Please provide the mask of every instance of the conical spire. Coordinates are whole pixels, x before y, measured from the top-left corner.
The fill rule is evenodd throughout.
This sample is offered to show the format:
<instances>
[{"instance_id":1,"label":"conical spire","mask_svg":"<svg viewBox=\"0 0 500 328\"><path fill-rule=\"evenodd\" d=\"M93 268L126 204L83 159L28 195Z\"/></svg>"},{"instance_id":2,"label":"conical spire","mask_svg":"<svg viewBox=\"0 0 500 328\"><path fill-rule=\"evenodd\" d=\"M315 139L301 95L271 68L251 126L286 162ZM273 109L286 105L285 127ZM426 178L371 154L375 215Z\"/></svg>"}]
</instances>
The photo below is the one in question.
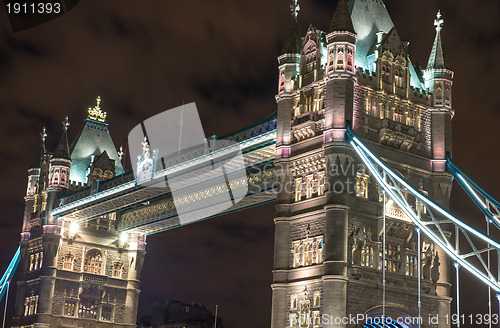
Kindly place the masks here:
<instances>
[{"instance_id":1,"label":"conical spire","mask_svg":"<svg viewBox=\"0 0 500 328\"><path fill-rule=\"evenodd\" d=\"M41 167L41 164L46 153L45 142L47 136L45 127L43 127L42 131L40 134L40 141L41 139L39 150L33 162L31 167L32 169Z\"/></svg>"},{"instance_id":2,"label":"conical spire","mask_svg":"<svg viewBox=\"0 0 500 328\"><path fill-rule=\"evenodd\" d=\"M438 11L437 16L433 24L436 26L436 35L432 50L427 65L427 69L450 69L450 67L444 48L442 44L440 32L441 32L444 21L441 17L440 11Z\"/></svg>"},{"instance_id":3,"label":"conical spire","mask_svg":"<svg viewBox=\"0 0 500 328\"><path fill-rule=\"evenodd\" d=\"M332 20L330 28L330 32L339 31L345 31L355 33L355 32L351 18L351 15L348 8L347 0L338 0L337 6Z\"/></svg>"},{"instance_id":4,"label":"conical spire","mask_svg":"<svg viewBox=\"0 0 500 328\"><path fill-rule=\"evenodd\" d=\"M68 143L67 132L68 126L69 128L68 116L66 116L65 120L66 121L62 122L63 127L63 130L61 138L58 144L54 153L53 158L70 160L70 156Z\"/></svg>"},{"instance_id":5,"label":"conical spire","mask_svg":"<svg viewBox=\"0 0 500 328\"><path fill-rule=\"evenodd\" d=\"M290 5L291 11L291 15L292 17L290 26L282 48L281 54L300 54L302 46L302 41L298 25L297 20L298 13L300 9L298 2L298 0L293 0L291 7Z\"/></svg>"}]
</instances>

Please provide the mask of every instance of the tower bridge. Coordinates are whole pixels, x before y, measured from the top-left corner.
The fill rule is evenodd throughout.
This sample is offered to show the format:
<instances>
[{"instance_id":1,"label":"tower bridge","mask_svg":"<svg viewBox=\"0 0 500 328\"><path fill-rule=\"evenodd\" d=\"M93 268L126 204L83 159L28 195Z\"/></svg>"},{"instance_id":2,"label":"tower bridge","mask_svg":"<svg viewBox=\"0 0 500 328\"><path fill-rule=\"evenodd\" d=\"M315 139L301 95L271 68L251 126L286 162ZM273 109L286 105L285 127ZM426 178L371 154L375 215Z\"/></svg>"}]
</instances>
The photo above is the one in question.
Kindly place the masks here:
<instances>
[{"instance_id":1,"label":"tower bridge","mask_svg":"<svg viewBox=\"0 0 500 328\"><path fill-rule=\"evenodd\" d=\"M61 139L53 155L45 147L46 133L42 133L39 153L29 172L20 248L0 283L0 297L5 294L16 268L18 273L15 327L135 327L141 274L148 236L186 224L270 202L276 202L271 328L370 327L451 327L452 298L460 305L458 283L456 296L451 294L452 262L457 273L467 269L480 283L499 293L498 271L491 268L490 253L499 254L500 244L486 232L473 229L448 209L453 178L458 181L492 224L499 228L500 204L463 173L451 160L451 123L454 113L451 96L453 73L446 58L441 39L443 20L439 12L435 20L436 34L427 66L424 70L411 64L408 43L401 40L382 0L339 0L329 31L321 31L311 25L304 36L300 34L297 21L299 11L298 0L293 0L290 27L278 60L277 117L219 139L208 139L200 146L166 159L146 176L123 171L122 152L117 152L109 133L106 113L101 110L100 97L70 147L67 136L68 120L64 121ZM200 204L225 188L229 190L245 185L245 197L220 211L188 222L179 219L179 201L168 186L167 175L184 179L182 204L190 206L193 213L205 210ZM189 184L190 178L198 176L214 163L227 158L236 149L242 153L245 174L221 183L209 178L196 185ZM158 160L145 140L144 150L137 163L138 167L145 158Z\"/></svg>"}]
</instances>

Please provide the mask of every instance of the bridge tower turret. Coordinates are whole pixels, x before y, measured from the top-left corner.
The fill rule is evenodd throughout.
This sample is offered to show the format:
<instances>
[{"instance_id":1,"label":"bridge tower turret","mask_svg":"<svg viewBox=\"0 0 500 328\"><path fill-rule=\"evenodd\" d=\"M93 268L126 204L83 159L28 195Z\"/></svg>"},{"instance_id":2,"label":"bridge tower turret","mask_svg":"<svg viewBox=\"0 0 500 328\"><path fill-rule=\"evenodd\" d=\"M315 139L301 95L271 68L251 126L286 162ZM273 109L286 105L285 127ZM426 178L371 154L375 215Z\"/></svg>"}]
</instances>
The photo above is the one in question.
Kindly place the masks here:
<instances>
[{"instance_id":1,"label":"bridge tower turret","mask_svg":"<svg viewBox=\"0 0 500 328\"><path fill-rule=\"evenodd\" d=\"M382 0L339 0L328 32L324 32L310 25L301 43L300 54L295 48L292 56L279 56L280 81L276 98L278 105L276 158L277 198L275 225L275 252L272 289L273 293L271 328L361 327L363 323L360 318L385 316L394 318L417 317L418 258L422 258L422 314L424 319L439 315L438 327L449 327L443 320L450 312L448 262L445 255L429 240L422 238L422 253L418 254L417 232L412 222L396 204L389 199L384 202L383 191L345 138L348 127L412 184L433 199L440 199L447 204L451 187L449 175L437 169L445 158L433 155L440 145L450 145L451 136L449 132L451 105L436 106L434 90L426 87L426 83L451 82L449 69L430 64L423 77L422 71L411 63L408 48L409 43L401 40ZM286 58L294 58L297 65L284 66ZM440 36L433 52L440 54ZM382 291L384 275L386 287L385 304ZM294 74L298 74L296 80L287 80ZM440 187L446 187L446 193L440 193ZM421 206L411 199L412 206ZM293 68L287 76L286 67ZM383 246L384 230L387 238Z\"/></svg>"},{"instance_id":2,"label":"bridge tower turret","mask_svg":"<svg viewBox=\"0 0 500 328\"><path fill-rule=\"evenodd\" d=\"M120 176L111 181L117 173L122 174L121 163L115 162L118 156L105 121L106 114L100 110L98 97L97 106L89 110L89 114L72 147L68 145L67 129L69 125L67 118L63 123L62 135L53 155L46 152L44 141L47 134L43 133L39 156L29 171L26 205L21 244L21 259L19 270L14 327L25 327L29 326L46 327L82 325L88 327L135 327L138 303L140 279L145 253L145 235L140 233L116 231L117 213L107 213L93 217L85 223L73 214L54 216L54 209L76 199L88 198L101 190L112 188L116 184L127 182L130 176ZM69 182L74 168L76 180ZM86 171L92 173L89 177L85 176Z\"/></svg>"}]
</instances>

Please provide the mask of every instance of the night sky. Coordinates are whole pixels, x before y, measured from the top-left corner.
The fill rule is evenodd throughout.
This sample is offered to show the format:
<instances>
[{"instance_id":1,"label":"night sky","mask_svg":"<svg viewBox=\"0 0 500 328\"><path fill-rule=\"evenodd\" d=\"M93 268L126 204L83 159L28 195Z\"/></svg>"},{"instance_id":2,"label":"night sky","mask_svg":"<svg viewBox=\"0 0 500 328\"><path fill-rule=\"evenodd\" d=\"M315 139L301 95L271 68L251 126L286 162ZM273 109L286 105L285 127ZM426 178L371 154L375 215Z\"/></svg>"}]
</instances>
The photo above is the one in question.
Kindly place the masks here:
<instances>
[{"instance_id":1,"label":"night sky","mask_svg":"<svg viewBox=\"0 0 500 328\"><path fill-rule=\"evenodd\" d=\"M277 59L290 21L289 0L133 1L82 1L64 16L34 28L15 33L10 30L4 6L0 7L0 165L3 175L0 196L0 239L3 243L0 253L0 269L6 267L17 247L21 229L27 173L39 144L39 133L43 126L47 127L49 150L53 151L61 133L61 122L67 114L71 124L69 131L70 143L80 129L89 107L94 106L96 96L102 96L101 108L108 113L109 130L117 147L125 143L128 130L150 116L185 103L196 102L206 136L226 134L257 123L276 110L274 96L277 89ZM204 304L214 311L216 303L226 328L266 327L270 324L274 205L270 204L148 237L147 255L143 272L139 315L150 313L154 304L173 299ZM469 1L437 0L385 0L388 10L402 39L410 42L410 57L425 68L435 35L433 21L439 7L445 20L442 36L454 72L453 105L456 114L453 120L454 161L496 199L500 198L498 163L500 109L498 103L498 81L500 74L500 2L493 0ZM337 1L315 0L300 0L299 26L303 35L310 23L325 31L329 26ZM469 300L481 298L465 309L466 313L487 313L484 287L464 274L464 293ZM484 221L455 185L451 203L452 212L465 217L467 221L480 226Z\"/></svg>"}]
</instances>

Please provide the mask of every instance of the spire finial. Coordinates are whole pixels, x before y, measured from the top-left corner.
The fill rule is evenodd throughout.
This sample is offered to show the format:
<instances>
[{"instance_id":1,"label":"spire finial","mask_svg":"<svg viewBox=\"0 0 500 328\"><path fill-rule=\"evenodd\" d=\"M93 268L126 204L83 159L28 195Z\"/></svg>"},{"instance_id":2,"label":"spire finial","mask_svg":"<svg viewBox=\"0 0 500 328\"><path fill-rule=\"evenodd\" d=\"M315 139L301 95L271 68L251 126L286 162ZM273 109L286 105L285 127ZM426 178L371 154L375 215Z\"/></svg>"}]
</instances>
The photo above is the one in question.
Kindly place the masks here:
<instances>
[{"instance_id":1,"label":"spire finial","mask_svg":"<svg viewBox=\"0 0 500 328\"><path fill-rule=\"evenodd\" d=\"M46 131L46 127L44 126L41 133L40 134L42 142L42 143L46 143L45 142L47 136Z\"/></svg>"},{"instance_id":2,"label":"spire finial","mask_svg":"<svg viewBox=\"0 0 500 328\"><path fill-rule=\"evenodd\" d=\"M298 16L298 12L300 11L300 7L298 3L298 0L292 0L292 5L290 5L290 7L292 14L295 18Z\"/></svg>"},{"instance_id":3,"label":"spire finial","mask_svg":"<svg viewBox=\"0 0 500 328\"><path fill-rule=\"evenodd\" d=\"M69 121L68 116L66 116L64 121L62 123L64 131L68 131L67 130L70 124Z\"/></svg>"},{"instance_id":4,"label":"spire finial","mask_svg":"<svg viewBox=\"0 0 500 328\"><path fill-rule=\"evenodd\" d=\"M439 32L441 31L444 20L440 17L442 17L439 9L436 18L434 22L434 24L436 27L436 31Z\"/></svg>"},{"instance_id":5,"label":"spire finial","mask_svg":"<svg viewBox=\"0 0 500 328\"><path fill-rule=\"evenodd\" d=\"M117 153L120 160L120 162L123 158L124 152L123 153L123 148L121 145L118 153Z\"/></svg>"},{"instance_id":6,"label":"spire finial","mask_svg":"<svg viewBox=\"0 0 500 328\"><path fill-rule=\"evenodd\" d=\"M105 122L106 117L107 113L102 111L100 107L101 98L99 95L96 100L96 106L92 107L94 108L89 108L88 113L88 118L94 120L102 122Z\"/></svg>"},{"instance_id":7,"label":"spire finial","mask_svg":"<svg viewBox=\"0 0 500 328\"><path fill-rule=\"evenodd\" d=\"M142 159L147 158L145 157L149 158L150 156L150 146L147 137L144 137L144 139L142 143L143 148Z\"/></svg>"}]
</instances>

